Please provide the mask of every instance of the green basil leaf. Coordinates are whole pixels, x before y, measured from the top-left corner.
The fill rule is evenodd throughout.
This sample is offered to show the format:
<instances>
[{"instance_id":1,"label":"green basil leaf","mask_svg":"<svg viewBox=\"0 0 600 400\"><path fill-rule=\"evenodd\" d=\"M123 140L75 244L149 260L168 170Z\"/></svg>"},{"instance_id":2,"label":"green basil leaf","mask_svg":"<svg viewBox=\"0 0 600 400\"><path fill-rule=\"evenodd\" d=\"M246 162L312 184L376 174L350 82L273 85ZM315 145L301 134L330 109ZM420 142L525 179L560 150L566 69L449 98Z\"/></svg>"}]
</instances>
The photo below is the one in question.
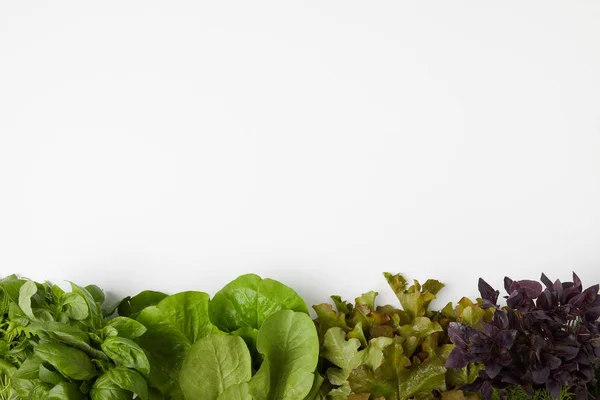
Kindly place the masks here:
<instances>
[{"instance_id":1,"label":"green basil leaf","mask_svg":"<svg viewBox=\"0 0 600 400\"><path fill-rule=\"evenodd\" d=\"M133 396L132 392L121 388L113 382L110 378L107 373L100 376L94 383L90 391L91 400L131 400Z\"/></svg>"},{"instance_id":2,"label":"green basil leaf","mask_svg":"<svg viewBox=\"0 0 600 400\"><path fill-rule=\"evenodd\" d=\"M147 357L142 348L135 342L129 339L116 336L106 338L101 346L106 355L118 364L127 367L136 369L146 375L148 375L150 371L150 365Z\"/></svg>"},{"instance_id":3,"label":"green basil leaf","mask_svg":"<svg viewBox=\"0 0 600 400\"><path fill-rule=\"evenodd\" d=\"M64 293L62 297L62 305L64 309L65 314L70 318L74 320L84 320L88 317L89 313L89 308L84 298L80 295L76 293L71 292L69 293Z\"/></svg>"},{"instance_id":4,"label":"green basil leaf","mask_svg":"<svg viewBox=\"0 0 600 400\"><path fill-rule=\"evenodd\" d=\"M42 360L52 365L57 370L64 375L71 378L79 380L86 380L96 376L96 370L87 354L80 350L62 344L50 343L47 343L36 346L35 351L35 355Z\"/></svg>"},{"instance_id":5,"label":"green basil leaf","mask_svg":"<svg viewBox=\"0 0 600 400\"><path fill-rule=\"evenodd\" d=\"M101 328L103 323L102 320L102 313L101 306L96 303L94 297L86 289L81 287L77 285L72 282L70 282L72 288L72 292L78 294L84 299L87 304L89 311L89 315L86 319L93 330Z\"/></svg>"},{"instance_id":6,"label":"green basil leaf","mask_svg":"<svg viewBox=\"0 0 600 400\"><path fill-rule=\"evenodd\" d=\"M45 400L85 400L86 396L80 391L78 385L74 383L62 382L53 387L49 392Z\"/></svg>"},{"instance_id":7,"label":"green basil leaf","mask_svg":"<svg viewBox=\"0 0 600 400\"><path fill-rule=\"evenodd\" d=\"M139 322L133 319L125 317L116 317L108 322L107 325L116 329L118 336L127 338L129 339L133 339L141 336L147 331L146 327Z\"/></svg>"},{"instance_id":8,"label":"green basil leaf","mask_svg":"<svg viewBox=\"0 0 600 400\"><path fill-rule=\"evenodd\" d=\"M19 291L19 295L18 304L21 309L26 316L33 320L35 319L32 308L31 299L37 292L38 289L36 283L28 280L20 287Z\"/></svg>"},{"instance_id":9,"label":"green basil leaf","mask_svg":"<svg viewBox=\"0 0 600 400\"><path fill-rule=\"evenodd\" d=\"M105 296L103 291L98 286L94 285L87 285L89 286L85 286L85 288L92 296L95 302L101 305L103 304L105 300Z\"/></svg>"},{"instance_id":10,"label":"green basil leaf","mask_svg":"<svg viewBox=\"0 0 600 400\"><path fill-rule=\"evenodd\" d=\"M122 389L129 391L137 395L141 400L148 400L148 386L146 380L137 372L135 370L118 366L113 368L106 374L113 383Z\"/></svg>"},{"instance_id":11,"label":"green basil leaf","mask_svg":"<svg viewBox=\"0 0 600 400\"><path fill-rule=\"evenodd\" d=\"M61 383L66 381L66 378L63 376L52 367L47 367L42 363L39 367L39 378L42 382L54 385Z\"/></svg>"}]
</instances>

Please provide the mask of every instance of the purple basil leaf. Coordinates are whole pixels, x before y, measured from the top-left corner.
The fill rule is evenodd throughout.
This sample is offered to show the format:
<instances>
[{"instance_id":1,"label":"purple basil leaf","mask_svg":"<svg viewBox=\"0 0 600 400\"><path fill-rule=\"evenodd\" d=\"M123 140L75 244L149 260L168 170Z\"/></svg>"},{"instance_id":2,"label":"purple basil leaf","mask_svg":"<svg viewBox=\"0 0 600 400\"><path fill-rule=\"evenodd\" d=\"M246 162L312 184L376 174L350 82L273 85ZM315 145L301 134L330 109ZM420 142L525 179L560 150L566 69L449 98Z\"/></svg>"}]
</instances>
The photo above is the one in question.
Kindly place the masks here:
<instances>
[{"instance_id":1,"label":"purple basil leaf","mask_svg":"<svg viewBox=\"0 0 600 400\"><path fill-rule=\"evenodd\" d=\"M546 387L548 391L552 396L554 399L558 399L560 395L560 391L561 385L555 380L551 378L546 381Z\"/></svg>"},{"instance_id":2,"label":"purple basil leaf","mask_svg":"<svg viewBox=\"0 0 600 400\"><path fill-rule=\"evenodd\" d=\"M573 297L569 300L569 304L579 308L586 308L595 302L598 294L599 285L595 285L590 287L581 293Z\"/></svg>"},{"instance_id":3,"label":"purple basil leaf","mask_svg":"<svg viewBox=\"0 0 600 400\"><path fill-rule=\"evenodd\" d=\"M483 300L487 300L491 305L496 306L499 293L499 291L494 289L486 282L481 278L479 278L478 285L479 291Z\"/></svg>"},{"instance_id":4,"label":"purple basil leaf","mask_svg":"<svg viewBox=\"0 0 600 400\"><path fill-rule=\"evenodd\" d=\"M551 290L553 289L553 285L549 278L543 273L542 274L540 280L544 283L549 290Z\"/></svg>"},{"instance_id":5,"label":"purple basil leaf","mask_svg":"<svg viewBox=\"0 0 600 400\"><path fill-rule=\"evenodd\" d=\"M591 367L582 365L579 365L579 371L584 377L586 381L589 381L593 379L594 375L594 371Z\"/></svg>"},{"instance_id":6,"label":"purple basil leaf","mask_svg":"<svg viewBox=\"0 0 600 400\"><path fill-rule=\"evenodd\" d=\"M573 271L573 282L575 287L582 287L582 283L580 279L577 274Z\"/></svg>"},{"instance_id":7,"label":"purple basil leaf","mask_svg":"<svg viewBox=\"0 0 600 400\"><path fill-rule=\"evenodd\" d=\"M503 349L509 350L513 345L517 332L516 330L504 330L506 331L502 331L497 335L496 342L497 346Z\"/></svg>"},{"instance_id":8,"label":"purple basil leaf","mask_svg":"<svg viewBox=\"0 0 600 400\"><path fill-rule=\"evenodd\" d=\"M486 399L489 400L492 398L493 394L493 389L492 385L490 381L487 381L482 385L481 392Z\"/></svg>"},{"instance_id":9,"label":"purple basil leaf","mask_svg":"<svg viewBox=\"0 0 600 400\"><path fill-rule=\"evenodd\" d=\"M571 360L577 356L580 350L576 347L561 345L557 345L554 349L556 354L560 357L565 358L563 359L567 361Z\"/></svg>"},{"instance_id":10,"label":"purple basil leaf","mask_svg":"<svg viewBox=\"0 0 600 400\"><path fill-rule=\"evenodd\" d=\"M532 370L532 377L533 383L538 384L544 384L548 378L550 374L550 368L546 367L543 368L538 370Z\"/></svg>"},{"instance_id":11,"label":"purple basil leaf","mask_svg":"<svg viewBox=\"0 0 600 400\"><path fill-rule=\"evenodd\" d=\"M459 369L467 366L470 361L465 358L466 354L457 347L455 347L451 352L445 364L446 368L450 368Z\"/></svg>"},{"instance_id":12,"label":"purple basil leaf","mask_svg":"<svg viewBox=\"0 0 600 400\"><path fill-rule=\"evenodd\" d=\"M502 369L502 365L495 363L490 364L486 365L485 370L489 377L489 378L493 379L499 374Z\"/></svg>"},{"instance_id":13,"label":"purple basil leaf","mask_svg":"<svg viewBox=\"0 0 600 400\"><path fill-rule=\"evenodd\" d=\"M504 279L504 283L505 291L508 293L512 292L511 287L513 280L508 277L505 277Z\"/></svg>"},{"instance_id":14,"label":"purple basil leaf","mask_svg":"<svg viewBox=\"0 0 600 400\"><path fill-rule=\"evenodd\" d=\"M524 296L530 299L535 299L540 295L542 291L542 287L540 283L536 281L530 280L521 280L517 282L519 286L519 290L524 292Z\"/></svg>"},{"instance_id":15,"label":"purple basil leaf","mask_svg":"<svg viewBox=\"0 0 600 400\"><path fill-rule=\"evenodd\" d=\"M553 370L559 367L562 363L561 359L551 354L547 353L543 355L542 359L545 364L552 370Z\"/></svg>"},{"instance_id":16,"label":"purple basil leaf","mask_svg":"<svg viewBox=\"0 0 600 400\"><path fill-rule=\"evenodd\" d=\"M451 341L456 345L460 347L466 347L468 341L467 334L468 330L467 329L468 327L462 324L454 322L450 322L448 330L448 335Z\"/></svg>"}]
</instances>

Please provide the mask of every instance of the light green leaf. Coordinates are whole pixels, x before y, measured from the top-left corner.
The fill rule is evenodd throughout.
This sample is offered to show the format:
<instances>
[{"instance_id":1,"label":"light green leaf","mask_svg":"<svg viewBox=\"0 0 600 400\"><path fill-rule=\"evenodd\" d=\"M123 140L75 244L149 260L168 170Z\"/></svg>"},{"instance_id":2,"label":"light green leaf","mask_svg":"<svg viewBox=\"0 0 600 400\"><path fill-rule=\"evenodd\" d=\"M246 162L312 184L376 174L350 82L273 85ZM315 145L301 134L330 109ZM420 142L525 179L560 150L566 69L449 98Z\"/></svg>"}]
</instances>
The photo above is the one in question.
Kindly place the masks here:
<instances>
[{"instance_id":1,"label":"light green leaf","mask_svg":"<svg viewBox=\"0 0 600 400\"><path fill-rule=\"evenodd\" d=\"M345 332L340 327L333 327L327 331L324 338L323 349L321 356L336 365L339 368L328 368L327 373L330 382L335 385L342 385L348 378L352 370L359 366L362 360L361 354L358 351L360 345L360 341L354 338L347 340Z\"/></svg>"},{"instance_id":2,"label":"light green leaf","mask_svg":"<svg viewBox=\"0 0 600 400\"><path fill-rule=\"evenodd\" d=\"M239 384L233 385L226 389L216 400L252 400L254 399L250 393L248 382L244 382Z\"/></svg>"},{"instance_id":3,"label":"light green leaf","mask_svg":"<svg viewBox=\"0 0 600 400\"><path fill-rule=\"evenodd\" d=\"M246 327L259 329L267 318L280 310L286 309L301 312L308 314L307 306L302 299L294 290L279 282L271 279L262 279L256 274L247 274L239 277L228 284L215 295L210 305L211 318L220 329L230 332Z\"/></svg>"},{"instance_id":4,"label":"light green leaf","mask_svg":"<svg viewBox=\"0 0 600 400\"><path fill-rule=\"evenodd\" d=\"M237 336L213 335L201 339L192 346L182 365L179 379L181 388L186 400L216 400L228 387L249 381L252 375L250 354L243 339Z\"/></svg>"},{"instance_id":5,"label":"light green leaf","mask_svg":"<svg viewBox=\"0 0 600 400\"><path fill-rule=\"evenodd\" d=\"M265 320L259 331L257 342L257 350L264 356L265 360L258 372L259 380L261 374L268 375L268 392L267 399L272 400L295 400L302 399L310 392L314 379L314 372L318 361L319 347L317 333L313 322L307 314L288 310L280 310Z\"/></svg>"},{"instance_id":6,"label":"light green leaf","mask_svg":"<svg viewBox=\"0 0 600 400\"><path fill-rule=\"evenodd\" d=\"M84 320L88 317L89 313L89 308L84 298L78 294L71 292L69 293L64 293L62 297L62 304L65 312L68 317L74 320Z\"/></svg>"},{"instance_id":7,"label":"light green leaf","mask_svg":"<svg viewBox=\"0 0 600 400\"><path fill-rule=\"evenodd\" d=\"M33 320L35 319L32 308L31 299L37 292L37 285L32 281L27 280L20 288L19 291L19 295L18 304L21 309L26 316Z\"/></svg>"},{"instance_id":8,"label":"light green leaf","mask_svg":"<svg viewBox=\"0 0 600 400\"><path fill-rule=\"evenodd\" d=\"M147 332L135 340L148 352L152 367L149 382L165 395L174 396L179 390L178 377L182 362L193 343L201 338L220 331L210 323L208 310L209 298L208 294L201 292L183 292L165 298L155 306L146 307L138 316L137 320L147 328Z\"/></svg>"}]
</instances>

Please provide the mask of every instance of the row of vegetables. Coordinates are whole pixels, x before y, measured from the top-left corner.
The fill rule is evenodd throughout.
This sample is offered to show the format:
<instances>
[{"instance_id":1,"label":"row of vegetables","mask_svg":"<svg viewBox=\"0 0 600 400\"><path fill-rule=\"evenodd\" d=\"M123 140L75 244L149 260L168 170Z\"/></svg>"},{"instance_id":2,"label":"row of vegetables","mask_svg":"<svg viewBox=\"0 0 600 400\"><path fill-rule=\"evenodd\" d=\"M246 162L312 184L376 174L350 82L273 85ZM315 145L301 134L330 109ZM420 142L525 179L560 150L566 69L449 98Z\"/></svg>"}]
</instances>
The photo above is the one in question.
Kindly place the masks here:
<instances>
[{"instance_id":1,"label":"row of vegetables","mask_svg":"<svg viewBox=\"0 0 600 400\"><path fill-rule=\"evenodd\" d=\"M505 305L499 305L500 292L480 278L479 283L480 299L463 298L436 311L429 306L444 285L435 279L410 285L403 276L385 273L386 278L401 306L376 305L377 292L365 292L352 303L332 295L332 303L313 306L317 319L311 321L306 304L293 289L277 281L250 274L239 276L210 298L205 292L188 291L171 295L147 290L108 307L103 291L95 285L82 287L72 283L70 292L48 282L39 283L12 275L0 280L0 399L67 400L159 400L396 400L440 398L444 400L482 399L599 399L600 343L600 299L597 285L585 289L575 273L571 282L550 281L543 273L540 281L504 279Z\"/></svg>"}]
</instances>

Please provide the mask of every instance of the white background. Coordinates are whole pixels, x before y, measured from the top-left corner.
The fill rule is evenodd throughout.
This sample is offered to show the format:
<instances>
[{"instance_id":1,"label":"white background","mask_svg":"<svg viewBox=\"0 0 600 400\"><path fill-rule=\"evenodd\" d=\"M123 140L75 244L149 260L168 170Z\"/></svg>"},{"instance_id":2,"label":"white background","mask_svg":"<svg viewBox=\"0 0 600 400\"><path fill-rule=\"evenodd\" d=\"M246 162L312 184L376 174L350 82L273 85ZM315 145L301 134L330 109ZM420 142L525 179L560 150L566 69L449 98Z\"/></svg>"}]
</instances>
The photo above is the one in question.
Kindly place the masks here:
<instances>
[{"instance_id":1,"label":"white background","mask_svg":"<svg viewBox=\"0 0 600 400\"><path fill-rule=\"evenodd\" d=\"M3 1L0 5L0 275L18 273L35 279L99 284L117 297L149 288L171 292L192 288L213 293L240 273L254 272L286 282L312 303L324 301L331 293L351 298L372 289L385 293L384 301L393 301L380 272L401 272L411 279L437 278L448 284L441 298L455 301L464 294L474 296L479 275L500 289L503 276L537 279L543 270L552 278L568 279L574 269L588 285L600 280L600 1L430 1L426 2L278 1L118 1Z\"/></svg>"}]
</instances>

